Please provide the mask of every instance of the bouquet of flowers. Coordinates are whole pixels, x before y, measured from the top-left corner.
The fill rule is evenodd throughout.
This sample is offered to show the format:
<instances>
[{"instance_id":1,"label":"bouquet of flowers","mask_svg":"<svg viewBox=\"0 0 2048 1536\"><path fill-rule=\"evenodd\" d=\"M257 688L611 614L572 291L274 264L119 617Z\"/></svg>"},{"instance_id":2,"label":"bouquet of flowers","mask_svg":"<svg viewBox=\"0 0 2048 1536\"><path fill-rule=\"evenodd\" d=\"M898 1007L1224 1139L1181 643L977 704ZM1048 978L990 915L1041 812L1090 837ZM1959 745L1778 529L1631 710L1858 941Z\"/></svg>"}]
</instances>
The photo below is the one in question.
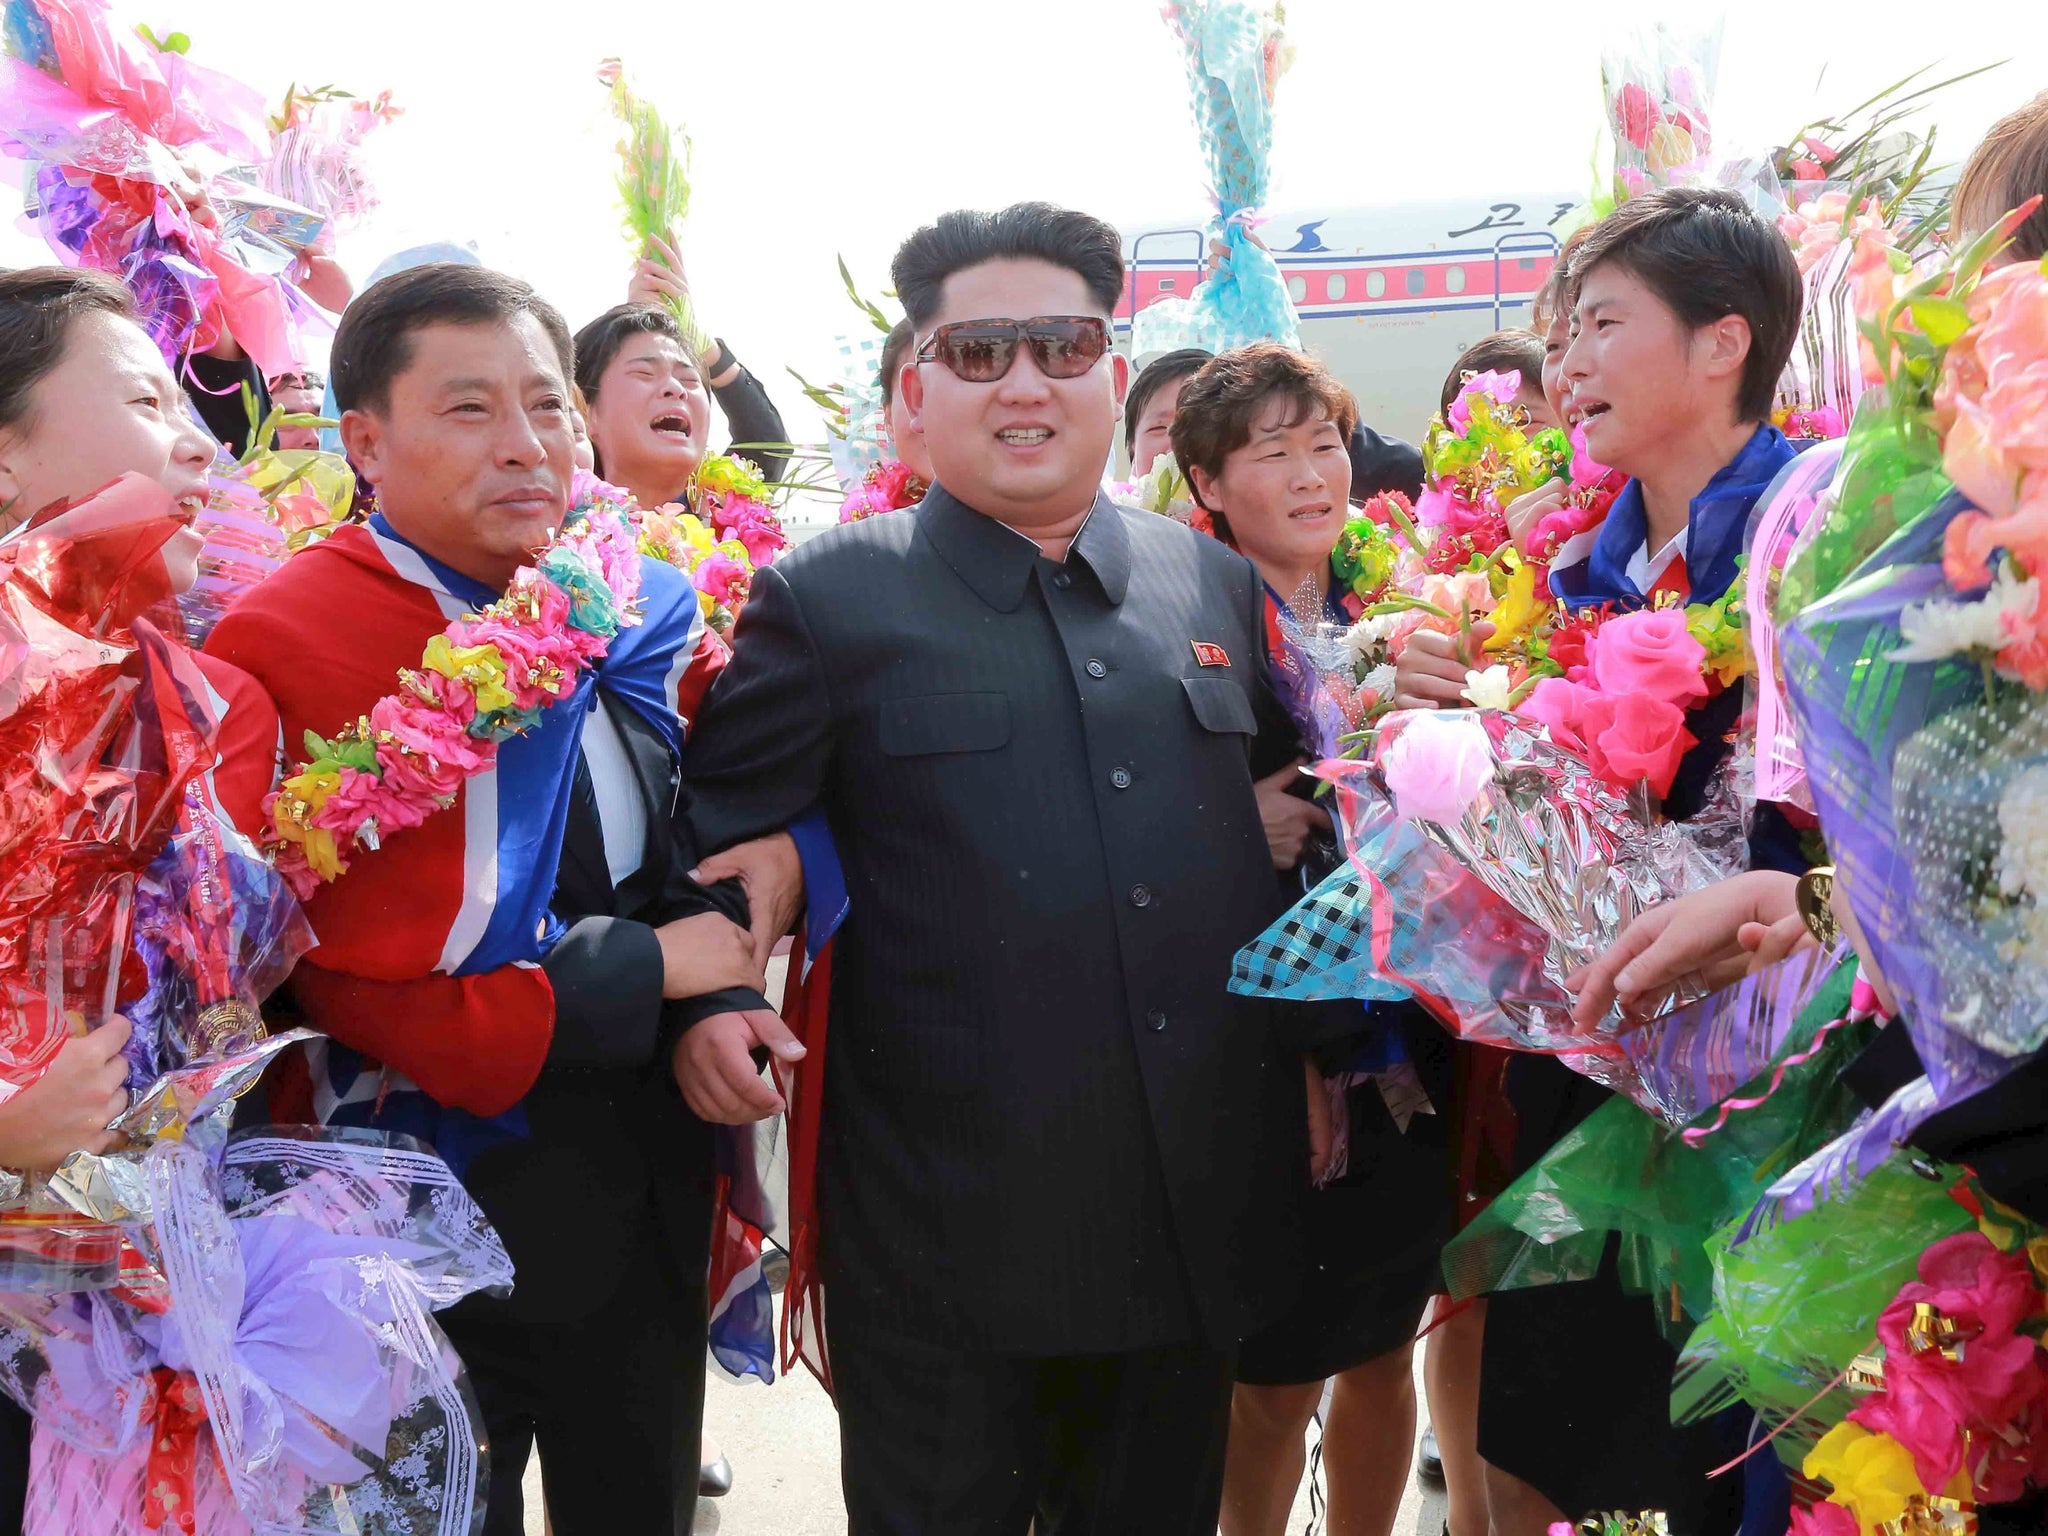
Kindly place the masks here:
<instances>
[{"instance_id":1,"label":"bouquet of flowers","mask_svg":"<svg viewBox=\"0 0 2048 1536\"><path fill-rule=\"evenodd\" d=\"M1619 203L1654 188L1685 184L1708 170L1714 143L1711 121L1711 100L1718 68L1719 28L1710 36L1688 41L1678 39L1660 25L1630 39L1628 43L1602 55L1602 85L1614 152L1613 189L1594 199L1594 216L1603 216Z\"/></svg>"},{"instance_id":2,"label":"bouquet of flowers","mask_svg":"<svg viewBox=\"0 0 2048 1536\"><path fill-rule=\"evenodd\" d=\"M1496 711L1397 711L1379 721L1365 759L1322 763L1317 772L1334 783L1349 862L1238 955L1231 986L1239 993L1300 999L1354 997L1369 1000L1414 997L1463 1039L1558 1054L1575 1069L1612 1086L1637 1076L1617 1038L1618 1016L1591 1031L1574 1022L1564 979L1603 951L1645 907L1708 884L1721 873L1696 839L1652 815L1643 794L1622 798L1532 719Z\"/></svg>"},{"instance_id":3,"label":"bouquet of flowers","mask_svg":"<svg viewBox=\"0 0 2048 1536\"><path fill-rule=\"evenodd\" d=\"M751 460L718 454L706 459L692 486L688 506L672 505L650 511L630 511L639 528L641 553L669 562L687 573L697 589L707 622L722 635L729 633L750 591L754 572L790 544L771 503L773 491ZM623 493L607 487L615 498L630 501Z\"/></svg>"},{"instance_id":4,"label":"bouquet of flowers","mask_svg":"<svg viewBox=\"0 0 2048 1536\"><path fill-rule=\"evenodd\" d=\"M2011 1501L2048 1476L2048 1357L2038 1340L2048 1312L2048 1246L2037 1229L1991 1200L1966 1174L1895 1154L1874 1166L1853 1190L1791 1220L1754 1232L1734 1224L1708 1241L1716 1305L1683 1349L1676 1381L1673 1411L1686 1419L1708 1415L1741 1398L1773 1426L1772 1449L1805 1477L1814 1502L1795 1514L1792 1530L1812 1536L1874 1536L1888 1529L1968 1529L1977 1504Z\"/></svg>"},{"instance_id":5,"label":"bouquet of flowers","mask_svg":"<svg viewBox=\"0 0 2048 1536\"><path fill-rule=\"evenodd\" d=\"M1274 101L1278 80L1293 61L1278 0L1171 0L1162 11L1184 53L1192 100L1216 213L1210 229L1212 268L1191 298L1158 302L1138 314L1133 335L1133 356L1195 346L1218 352L1264 339L1298 345L1298 317L1279 266L1253 233L1269 188Z\"/></svg>"},{"instance_id":6,"label":"bouquet of flowers","mask_svg":"<svg viewBox=\"0 0 2048 1536\"><path fill-rule=\"evenodd\" d=\"M79 503L44 510L0 562L0 621L12 638L0 687L0 768L11 787L9 824L0 840L0 1090L31 1087L70 1034L125 1013L129 1101L102 1153L75 1152L56 1168L0 1174L0 1386L36 1417L28 1527L39 1532L181 1530L331 1531L342 1528L467 1530L477 1498L480 1434L453 1356L425 1314L474 1288L510 1281L503 1249L432 1154L376 1136L314 1150L273 1139L229 1146L232 1107L274 1056L307 1033L268 1033L259 1006L313 939L285 880L215 809L201 782L218 757L211 688L190 654L149 615L176 620L163 548L186 524L156 483L131 475Z\"/></svg>"},{"instance_id":7,"label":"bouquet of flowers","mask_svg":"<svg viewBox=\"0 0 2048 1536\"><path fill-rule=\"evenodd\" d=\"M377 130L401 114L388 90L371 99L360 99L334 87L302 88L290 87L279 111L270 116L271 150L262 172L264 188L275 196L317 212L323 220L315 248L331 253L336 232L359 224L378 208L379 199L365 162L363 144Z\"/></svg>"},{"instance_id":8,"label":"bouquet of flowers","mask_svg":"<svg viewBox=\"0 0 2048 1536\"><path fill-rule=\"evenodd\" d=\"M307 354L306 335L330 322L292 283L297 261L323 239L323 214L265 190L263 176L273 148L264 105L253 89L188 61L184 34L173 34L164 45L116 26L105 0L13 0L0 56L0 149L26 162L31 214L60 258L120 275L135 295L144 325L173 362L229 333L269 375Z\"/></svg>"},{"instance_id":9,"label":"bouquet of flowers","mask_svg":"<svg viewBox=\"0 0 2048 1536\"><path fill-rule=\"evenodd\" d=\"M841 505L838 520L843 524L883 513L907 508L920 503L928 488L906 465L894 460L886 460L868 469L855 489L848 493Z\"/></svg>"},{"instance_id":10,"label":"bouquet of flowers","mask_svg":"<svg viewBox=\"0 0 2048 1536\"><path fill-rule=\"evenodd\" d=\"M670 129L655 106L632 91L620 60L610 58L601 64L598 79L610 92L610 104L625 132L618 145L619 165L616 179L627 240L636 254L653 250L654 239L675 239L687 221L690 198L691 140L683 129ZM708 354L711 340L697 324L687 296L671 295L668 300L687 345L699 358Z\"/></svg>"}]
</instances>

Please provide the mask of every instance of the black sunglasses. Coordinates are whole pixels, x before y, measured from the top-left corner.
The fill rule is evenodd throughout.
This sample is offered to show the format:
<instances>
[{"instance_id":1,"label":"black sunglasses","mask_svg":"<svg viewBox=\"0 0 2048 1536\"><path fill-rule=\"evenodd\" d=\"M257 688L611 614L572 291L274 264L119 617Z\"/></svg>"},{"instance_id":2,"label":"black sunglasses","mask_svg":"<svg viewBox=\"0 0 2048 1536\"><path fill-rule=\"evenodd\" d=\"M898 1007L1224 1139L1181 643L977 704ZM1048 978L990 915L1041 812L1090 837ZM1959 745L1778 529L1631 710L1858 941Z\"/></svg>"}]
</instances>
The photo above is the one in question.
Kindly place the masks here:
<instances>
[{"instance_id":1,"label":"black sunglasses","mask_svg":"<svg viewBox=\"0 0 2048 1536\"><path fill-rule=\"evenodd\" d=\"M939 326L917 351L916 362L938 361L964 382L990 383L1004 378L1013 365L1020 342L1029 346L1037 368L1050 379L1072 379L1087 373L1110 349L1109 325L1097 316L1042 316L1027 320L978 319Z\"/></svg>"}]
</instances>

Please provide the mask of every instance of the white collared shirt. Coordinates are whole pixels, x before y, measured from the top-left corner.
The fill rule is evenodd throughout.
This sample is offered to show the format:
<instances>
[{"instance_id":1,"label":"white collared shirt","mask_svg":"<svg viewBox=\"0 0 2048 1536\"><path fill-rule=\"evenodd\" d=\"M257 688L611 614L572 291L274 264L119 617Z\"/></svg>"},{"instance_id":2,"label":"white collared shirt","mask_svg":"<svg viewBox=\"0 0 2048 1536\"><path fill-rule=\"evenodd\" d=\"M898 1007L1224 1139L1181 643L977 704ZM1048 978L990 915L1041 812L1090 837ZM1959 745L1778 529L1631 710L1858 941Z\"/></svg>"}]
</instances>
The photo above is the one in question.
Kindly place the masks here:
<instances>
[{"instance_id":1,"label":"white collared shirt","mask_svg":"<svg viewBox=\"0 0 2048 1536\"><path fill-rule=\"evenodd\" d=\"M615 888L631 876L642 865L648 832L646 809L625 743L600 694L589 709L581 739L581 749L588 767L597 804L608 869Z\"/></svg>"},{"instance_id":2,"label":"white collared shirt","mask_svg":"<svg viewBox=\"0 0 2048 1536\"><path fill-rule=\"evenodd\" d=\"M1689 526L1682 529L1653 556L1649 552L1646 540L1631 557L1626 568L1626 576L1639 592L1648 595L1673 561L1688 556Z\"/></svg>"}]
</instances>

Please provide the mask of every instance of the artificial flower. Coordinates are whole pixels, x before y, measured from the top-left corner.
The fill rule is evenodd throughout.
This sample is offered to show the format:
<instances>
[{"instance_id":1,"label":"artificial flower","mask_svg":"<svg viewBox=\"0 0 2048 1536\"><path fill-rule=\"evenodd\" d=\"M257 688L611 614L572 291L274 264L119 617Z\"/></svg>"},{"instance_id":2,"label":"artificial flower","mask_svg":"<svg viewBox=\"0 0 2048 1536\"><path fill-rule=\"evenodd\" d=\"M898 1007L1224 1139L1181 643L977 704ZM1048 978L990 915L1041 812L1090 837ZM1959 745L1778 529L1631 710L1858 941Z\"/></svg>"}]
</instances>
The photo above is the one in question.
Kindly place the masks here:
<instances>
[{"instance_id":1,"label":"artificial flower","mask_svg":"<svg viewBox=\"0 0 2048 1536\"><path fill-rule=\"evenodd\" d=\"M1918 1280L1906 1284L1878 1318L1877 1334L1886 1348L1885 1392L1852 1410L1851 1421L1884 1433L1908 1448L1922 1487L1942 1488L1964 1468L1965 1452L1973 1436L1996 1438L2048 1390L2036 1341L2016 1331L2020 1322L2042 1309L2042 1296L2024 1256L2002 1253L1979 1231L1971 1230L1937 1241L1920 1256ZM1919 1306L1931 1307L1965 1342L1953 1352L1915 1340L1912 1330ZM2015 1487L1999 1494L2013 1498L2022 1490Z\"/></svg>"},{"instance_id":2,"label":"artificial flower","mask_svg":"<svg viewBox=\"0 0 2048 1536\"><path fill-rule=\"evenodd\" d=\"M1536 568L1510 552L1505 558L1512 564L1506 586L1487 618L1494 631L1483 644L1487 652L1499 652L1521 644L1545 611L1536 598Z\"/></svg>"},{"instance_id":3,"label":"artificial flower","mask_svg":"<svg viewBox=\"0 0 2048 1536\"><path fill-rule=\"evenodd\" d=\"M1594 690L1564 678L1546 677L1538 682L1521 706L1520 713L1545 725L1553 743L1582 757L1589 757L1589 746L1579 731L1587 700L1594 695Z\"/></svg>"},{"instance_id":4,"label":"artificial flower","mask_svg":"<svg viewBox=\"0 0 2048 1536\"><path fill-rule=\"evenodd\" d=\"M1506 711L1512 707L1513 683L1506 665L1494 664L1482 670L1468 670L1461 695L1476 708Z\"/></svg>"},{"instance_id":5,"label":"artificial flower","mask_svg":"<svg viewBox=\"0 0 2048 1536\"><path fill-rule=\"evenodd\" d=\"M1749 672L1751 661L1746 635L1739 610L1744 583L1738 579L1716 603L1691 605L1684 610L1688 633L1705 651L1704 670L1724 689Z\"/></svg>"},{"instance_id":6,"label":"artificial flower","mask_svg":"<svg viewBox=\"0 0 2048 1536\"><path fill-rule=\"evenodd\" d=\"M1899 628L1904 644L1887 653L1886 659L1895 662L1929 662L1964 653L1995 654L2011 636L2007 621L2011 615L2030 619L2039 608L2040 587L2037 578L2021 579L2011 562L2000 562L1989 591L1981 599L1954 601L1939 599L1907 606L1900 615Z\"/></svg>"},{"instance_id":7,"label":"artificial flower","mask_svg":"<svg viewBox=\"0 0 2048 1536\"><path fill-rule=\"evenodd\" d=\"M1464 713L1415 712L1407 717L1391 743L1380 754L1380 766L1400 817L1455 826L1493 775L1492 751L1483 727L1475 716Z\"/></svg>"},{"instance_id":8,"label":"artificial flower","mask_svg":"<svg viewBox=\"0 0 2048 1536\"><path fill-rule=\"evenodd\" d=\"M1802 1470L1808 1478L1824 1480L1831 1486L1829 1501L1850 1510L1863 1533L1870 1533L1904 1516L1910 1500L1927 1492L1918 1479L1911 1454L1889 1435L1873 1434L1854 1422L1844 1422L1831 1429L1805 1458Z\"/></svg>"},{"instance_id":9,"label":"artificial flower","mask_svg":"<svg viewBox=\"0 0 2048 1536\"><path fill-rule=\"evenodd\" d=\"M1585 700L1580 731L1590 748L1593 768L1611 782L1624 787L1645 780L1655 796L1667 794L1681 760L1697 740L1684 727L1684 711L1671 702L1637 693L1602 693Z\"/></svg>"},{"instance_id":10,"label":"artificial flower","mask_svg":"<svg viewBox=\"0 0 2048 1536\"><path fill-rule=\"evenodd\" d=\"M506 671L502 654L491 644L456 647L445 633L431 638L423 652L422 665L426 670L465 685L471 700L472 712L490 713L515 708L516 700L505 684Z\"/></svg>"},{"instance_id":11,"label":"artificial flower","mask_svg":"<svg viewBox=\"0 0 2048 1536\"><path fill-rule=\"evenodd\" d=\"M1615 616L1602 625L1590 663L1594 681L1603 692L1616 695L1636 693L1677 705L1698 699L1708 691L1701 674L1707 658L1706 650L1689 632L1684 614L1674 609L1644 609Z\"/></svg>"},{"instance_id":12,"label":"artificial flower","mask_svg":"<svg viewBox=\"0 0 2048 1536\"><path fill-rule=\"evenodd\" d=\"M1787 1536L1859 1536L1860 1528L1856 1517L1841 1505L1831 1502L1822 1502L1793 1510Z\"/></svg>"}]
</instances>

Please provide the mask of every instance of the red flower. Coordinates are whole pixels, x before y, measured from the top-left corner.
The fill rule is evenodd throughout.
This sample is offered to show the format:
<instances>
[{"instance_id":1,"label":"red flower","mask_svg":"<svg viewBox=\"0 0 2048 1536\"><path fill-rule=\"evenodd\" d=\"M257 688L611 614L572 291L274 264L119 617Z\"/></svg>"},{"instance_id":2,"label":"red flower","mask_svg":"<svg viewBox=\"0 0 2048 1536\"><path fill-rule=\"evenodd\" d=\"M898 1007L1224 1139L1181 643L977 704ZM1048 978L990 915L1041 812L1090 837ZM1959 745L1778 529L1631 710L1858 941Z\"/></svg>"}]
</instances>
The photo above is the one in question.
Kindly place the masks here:
<instances>
[{"instance_id":1,"label":"red flower","mask_svg":"<svg viewBox=\"0 0 2048 1536\"><path fill-rule=\"evenodd\" d=\"M1624 138L1637 149L1646 149L1655 130L1664 120L1655 102L1640 84L1630 82L1623 85L1614 104L1614 122Z\"/></svg>"},{"instance_id":2,"label":"red flower","mask_svg":"<svg viewBox=\"0 0 2048 1536\"><path fill-rule=\"evenodd\" d=\"M1602 626L1598 646L1590 662L1594 679L1602 692L1612 695L1640 695L1676 705L1704 697L1708 691L1702 675L1706 657L1704 647L1689 633L1683 611L1673 608L1657 610L1640 610L1615 617Z\"/></svg>"},{"instance_id":3,"label":"red flower","mask_svg":"<svg viewBox=\"0 0 2048 1536\"><path fill-rule=\"evenodd\" d=\"M1684 725L1684 712L1677 705L1637 693L1588 695L1582 715L1582 732L1593 749L1595 770L1623 790L1646 779L1653 794L1660 798L1667 793L1684 753L1696 742Z\"/></svg>"}]
</instances>

